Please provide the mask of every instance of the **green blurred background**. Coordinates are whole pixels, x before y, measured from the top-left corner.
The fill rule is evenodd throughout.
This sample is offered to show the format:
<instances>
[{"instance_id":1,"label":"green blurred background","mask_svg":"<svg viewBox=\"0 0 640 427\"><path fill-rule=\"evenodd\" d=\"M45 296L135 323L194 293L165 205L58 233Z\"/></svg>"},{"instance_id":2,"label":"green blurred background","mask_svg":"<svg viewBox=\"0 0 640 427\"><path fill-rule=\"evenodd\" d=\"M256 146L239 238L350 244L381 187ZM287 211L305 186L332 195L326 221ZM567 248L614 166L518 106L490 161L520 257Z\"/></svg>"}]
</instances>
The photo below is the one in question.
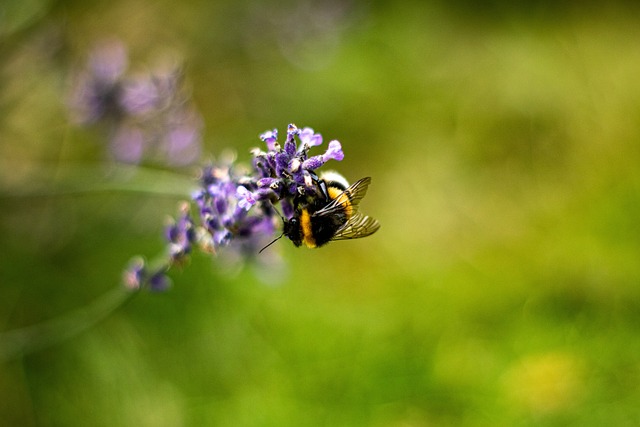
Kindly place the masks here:
<instances>
[{"instance_id":1,"label":"green blurred background","mask_svg":"<svg viewBox=\"0 0 640 427\"><path fill-rule=\"evenodd\" d=\"M284 240L268 250L281 251L287 270L269 274L249 267L234 274L206 255L195 255L188 267L171 272L174 288L163 294L141 293L98 323L63 324L73 337L0 360L0 424L10 426L566 426L640 425L640 8L630 3L487 2L286 2L130 0L124 1L3 0L0 4L0 316L2 348L11 350L10 332L87 307L119 285L121 271L133 254L152 256L162 251L164 222L185 194L120 191L55 192L57 179L69 176L99 190L105 167L105 144L98 133L70 126L64 102L71 72L97 41L117 37L129 46L133 69L167 50L181 55L195 102L204 118L206 152L215 155L231 147L246 161L261 132L293 122L341 141L347 157L335 167L352 181L364 176L374 177L362 209L383 224L377 235L361 240L335 243L318 250L297 249ZM135 185L157 187L159 181L149 178ZM170 176L183 183L190 170Z\"/></svg>"}]
</instances>

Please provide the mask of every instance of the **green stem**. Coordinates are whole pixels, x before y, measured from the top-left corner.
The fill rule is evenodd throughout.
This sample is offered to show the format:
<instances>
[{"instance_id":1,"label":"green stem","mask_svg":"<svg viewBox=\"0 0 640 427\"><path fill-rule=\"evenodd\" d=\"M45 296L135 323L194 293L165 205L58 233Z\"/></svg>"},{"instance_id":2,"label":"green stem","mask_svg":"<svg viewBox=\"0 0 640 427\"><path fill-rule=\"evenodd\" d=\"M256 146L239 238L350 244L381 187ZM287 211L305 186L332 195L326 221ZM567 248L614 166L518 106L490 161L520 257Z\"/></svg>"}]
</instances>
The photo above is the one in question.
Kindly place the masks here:
<instances>
[{"instance_id":1,"label":"green stem","mask_svg":"<svg viewBox=\"0 0 640 427\"><path fill-rule=\"evenodd\" d=\"M137 293L119 287L104 294L89 304L59 317L31 326L0 333L0 360L8 360L34 352L59 343L78 335L93 326L113 312Z\"/></svg>"},{"instance_id":2,"label":"green stem","mask_svg":"<svg viewBox=\"0 0 640 427\"><path fill-rule=\"evenodd\" d=\"M111 165L108 169L104 169L94 166L68 166L54 170L40 169L40 173L35 176L31 176L27 185L3 186L0 181L0 197L33 197L67 195L103 192L128 192L141 193L183 198L188 197L197 184L194 179L174 172L158 170L136 166Z\"/></svg>"}]
</instances>

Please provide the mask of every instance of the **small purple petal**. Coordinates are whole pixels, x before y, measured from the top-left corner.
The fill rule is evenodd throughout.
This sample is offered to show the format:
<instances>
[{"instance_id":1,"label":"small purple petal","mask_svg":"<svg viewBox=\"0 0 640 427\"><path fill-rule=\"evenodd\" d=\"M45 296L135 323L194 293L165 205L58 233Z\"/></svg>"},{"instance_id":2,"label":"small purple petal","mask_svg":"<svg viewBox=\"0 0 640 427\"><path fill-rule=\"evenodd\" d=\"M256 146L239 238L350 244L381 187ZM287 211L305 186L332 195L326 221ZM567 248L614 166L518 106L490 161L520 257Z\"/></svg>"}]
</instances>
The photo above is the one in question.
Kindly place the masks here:
<instances>
[{"instance_id":1,"label":"small purple petal","mask_svg":"<svg viewBox=\"0 0 640 427\"><path fill-rule=\"evenodd\" d=\"M305 145L309 147L321 145L323 141L321 134L316 134L313 129L309 127L306 127L301 130L299 134L299 138L303 146Z\"/></svg>"},{"instance_id":2,"label":"small purple petal","mask_svg":"<svg viewBox=\"0 0 640 427\"><path fill-rule=\"evenodd\" d=\"M236 196L238 199L238 206L247 211L257 202L254 196L247 188L243 186L239 186L236 192Z\"/></svg>"},{"instance_id":3,"label":"small purple petal","mask_svg":"<svg viewBox=\"0 0 640 427\"><path fill-rule=\"evenodd\" d=\"M294 124L290 124L288 125L286 142L294 142L295 140L295 136L299 134L299 130Z\"/></svg>"},{"instance_id":4,"label":"small purple petal","mask_svg":"<svg viewBox=\"0 0 640 427\"><path fill-rule=\"evenodd\" d=\"M339 161L343 160L344 156L340 142L336 140L334 140L329 143L328 149L323 156L324 163L330 159Z\"/></svg>"}]
</instances>

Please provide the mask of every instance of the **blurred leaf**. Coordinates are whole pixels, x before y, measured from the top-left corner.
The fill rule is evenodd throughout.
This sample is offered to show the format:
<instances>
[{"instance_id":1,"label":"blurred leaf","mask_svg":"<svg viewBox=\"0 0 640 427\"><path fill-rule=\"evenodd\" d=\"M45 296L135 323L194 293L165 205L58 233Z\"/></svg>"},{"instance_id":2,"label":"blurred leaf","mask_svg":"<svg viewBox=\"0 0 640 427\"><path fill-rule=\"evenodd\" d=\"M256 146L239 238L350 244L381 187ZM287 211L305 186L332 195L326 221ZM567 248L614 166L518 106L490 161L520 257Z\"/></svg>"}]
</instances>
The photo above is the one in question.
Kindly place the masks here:
<instances>
[{"instance_id":1,"label":"blurred leaf","mask_svg":"<svg viewBox=\"0 0 640 427\"><path fill-rule=\"evenodd\" d=\"M4 0L0 5L0 37L5 37L30 25L40 18L44 16L48 10L50 5L50 0Z\"/></svg>"}]
</instances>

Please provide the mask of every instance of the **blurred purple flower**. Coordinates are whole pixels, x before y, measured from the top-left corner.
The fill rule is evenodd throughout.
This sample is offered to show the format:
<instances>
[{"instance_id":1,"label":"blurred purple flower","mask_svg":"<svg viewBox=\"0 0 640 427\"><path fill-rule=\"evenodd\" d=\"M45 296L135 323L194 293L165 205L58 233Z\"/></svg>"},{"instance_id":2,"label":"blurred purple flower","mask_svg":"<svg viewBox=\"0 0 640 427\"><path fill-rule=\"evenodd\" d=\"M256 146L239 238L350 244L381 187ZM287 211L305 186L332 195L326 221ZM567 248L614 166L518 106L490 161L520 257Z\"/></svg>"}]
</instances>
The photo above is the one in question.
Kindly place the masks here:
<instances>
[{"instance_id":1,"label":"blurred purple flower","mask_svg":"<svg viewBox=\"0 0 640 427\"><path fill-rule=\"evenodd\" d=\"M144 282L146 273L145 268L146 268L145 263L143 259L139 257L134 257L136 258L132 259L128 267L124 270L123 275L123 282L126 287L131 290L137 290L141 288Z\"/></svg>"},{"instance_id":2,"label":"blurred purple flower","mask_svg":"<svg viewBox=\"0 0 640 427\"><path fill-rule=\"evenodd\" d=\"M163 141L158 146L160 153L159 157L164 158L169 165L178 166L184 166L192 164L200 157L202 149L202 136L203 122L201 116L193 109L188 109L181 105L178 110L174 111L170 114L170 120L167 120Z\"/></svg>"},{"instance_id":3,"label":"blurred purple flower","mask_svg":"<svg viewBox=\"0 0 640 427\"><path fill-rule=\"evenodd\" d=\"M142 116L150 113L154 111L160 101L160 95L153 80L144 75L129 80L124 83L120 100L120 104L125 111L133 116Z\"/></svg>"},{"instance_id":4,"label":"blurred purple flower","mask_svg":"<svg viewBox=\"0 0 640 427\"><path fill-rule=\"evenodd\" d=\"M91 54L87 65L78 75L70 95L69 107L74 122L84 125L101 123L106 125L113 155L117 161L129 163L151 162L179 166L193 164L201 155L203 120L192 104L190 95L182 85L183 76L180 68L176 66L153 70L149 73L127 74L127 59L125 46L119 42L112 42L99 47Z\"/></svg>"},{"instance_id":5,"label":"blurred purple flower","mask_svg":"<svg viewBox=\"0 0 640 427\"><path fill-rule=\"evenodd\" d=\"M171 286L171 281L167 275L166 276L167 265L162 265L158 268L154 269L149 268L144 260L139 257L135 257L130 263L129 267L123 272L123 280L125 287L132 291L137 291L145 287L156 292L164 291Z\"/></svg>"},{"instance_id":6,"label":"blurred purple flower","mask_svg":"<svg viewBox=\"0 0 640 427\"><path fill-rule=\"evenodd\" d=\"M90 56L89 61L89 67L96 79L106 82L110 82L115 83L122 77L126 70L128 65L127 50L124 44L116 40L104 41Z\"/></svg>"},{"instance_id":7,"label":"blurred purple flower","mask_svg":"<svg viewBox=\"0 0 640 427\"><path fill-rule=\"evenodd\" d=\"M229 165L219 163L206 166L203 170L200 181L202 186L192 197L199 209L200 229L200 244L206 251L216 253L224 247L226 252L233 252L238 257L245 259L254 256L264 244L264 240L269 238L275 231L274 220L276 216L275 208L269 203L261 203L256 196L260 192L256 183L257 179L250 174L244 175L236 174L233 164Z\"/></svg>"},{"instance_id":8,"label":"blurred purple flower","mask_svg":"<svg viewBox=\"0 0 640 427\"><path fill-rule=\"evenodd\" d=\"M122 81L128 65L125 45L117 41L109 41L97 46L90 55L85 69L77 74L75 84L70 94L69 107L72 120L79 124L91 124L110 117L115 117L121 115L119 101L122 91Z\"/></svg>"},{"instance_id":9,"label":"blurred purple flower","mask_svg":"<svg viewBox=\"0 0 640 427\"><path fill-rule=\"evenodd\" d=\"M181 214L176 221L172 221L168 226L166 230L166 235L169 242L169 254L173 262L178 262L183 260L192 250L192 245L194 244L196 237L195 225L189 211L189 203L183 203L181 207Z\"/></svg>"},{"instance_id":10,"label":"blurred purple flower","mask_svg":"<svg viewBox=\"0 0 640 427\"><path fill-rule=\"evenodd\" d=\"M116 129L114 134L111 139L110 149L115 159L122 162L134 164L140 162L144 154L145 148L145 136L143 130L135 126L131 126L127 124L123 124Z\"/></svg>"}]
</instances>

